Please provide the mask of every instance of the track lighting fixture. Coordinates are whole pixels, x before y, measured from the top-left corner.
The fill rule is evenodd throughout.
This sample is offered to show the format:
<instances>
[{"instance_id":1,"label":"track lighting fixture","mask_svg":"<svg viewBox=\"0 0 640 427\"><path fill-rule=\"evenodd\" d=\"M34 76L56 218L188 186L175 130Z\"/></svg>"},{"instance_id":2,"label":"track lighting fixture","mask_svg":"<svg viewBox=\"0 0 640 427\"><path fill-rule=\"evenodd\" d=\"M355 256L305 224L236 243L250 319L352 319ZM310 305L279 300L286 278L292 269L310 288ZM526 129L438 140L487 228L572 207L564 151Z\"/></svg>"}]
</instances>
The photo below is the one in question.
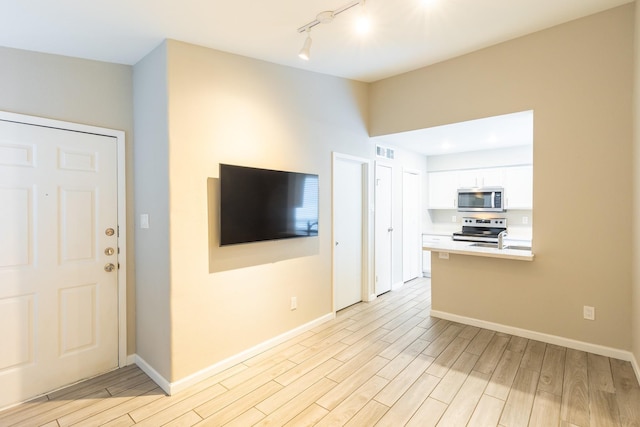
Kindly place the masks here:
<instances>
[{"instance_id":1,"label":"track lighting fixture","mask_svg":"<svg viewBox=\"0 0 640 427\"><path fill-rule=\"evenodd\" d=\"M310 50L312 42L310 35L311 28L306 28L307 37L305 40L304 44L298 55L301 59L308 61L310 58Z\"/></svg>"},{"instance_id":2,"label":"track lighting fixture","mask_svg":"<svg viewBox=\"0 0 640 427\"><path fill-rule=\"evenodd\" d=\"M312 28L320 24L326 24L332 22L335 17L336 16L358 5L362 6L362 15L358 23L358 31L361 32L368 30L369 23L364 23L363 18L366 18L364 11L365 0L354 0L333 11L325 11L318 14L315 19L297 29L298 33L307 33L307 37L301 50L299 53L299 57L305 60L309 60L310 56L310 49L312 41L310 36L310 32Z\"/></svg>"}]
</instances>

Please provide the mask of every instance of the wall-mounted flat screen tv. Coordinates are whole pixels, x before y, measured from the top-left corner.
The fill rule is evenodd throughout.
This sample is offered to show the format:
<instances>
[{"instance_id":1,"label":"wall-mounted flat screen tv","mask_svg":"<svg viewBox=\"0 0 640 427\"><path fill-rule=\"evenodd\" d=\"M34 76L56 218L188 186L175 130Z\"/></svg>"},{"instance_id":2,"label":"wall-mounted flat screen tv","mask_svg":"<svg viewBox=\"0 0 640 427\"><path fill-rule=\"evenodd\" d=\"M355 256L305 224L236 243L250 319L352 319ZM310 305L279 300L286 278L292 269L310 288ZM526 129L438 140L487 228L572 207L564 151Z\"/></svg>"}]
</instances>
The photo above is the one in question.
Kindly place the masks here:
<instances>
[{"instance_id":1,"label":"wall-mounted flat screen tv","mask_svg":"<svg viewBox=\"0 0 640 427\"><path fill-rule=\"evenodd\" d=\"M313 236L318 236L319 195L318 175L256 168L224 164L220 164L220 246L261 241Z\"/></svg>"}]
</instances>

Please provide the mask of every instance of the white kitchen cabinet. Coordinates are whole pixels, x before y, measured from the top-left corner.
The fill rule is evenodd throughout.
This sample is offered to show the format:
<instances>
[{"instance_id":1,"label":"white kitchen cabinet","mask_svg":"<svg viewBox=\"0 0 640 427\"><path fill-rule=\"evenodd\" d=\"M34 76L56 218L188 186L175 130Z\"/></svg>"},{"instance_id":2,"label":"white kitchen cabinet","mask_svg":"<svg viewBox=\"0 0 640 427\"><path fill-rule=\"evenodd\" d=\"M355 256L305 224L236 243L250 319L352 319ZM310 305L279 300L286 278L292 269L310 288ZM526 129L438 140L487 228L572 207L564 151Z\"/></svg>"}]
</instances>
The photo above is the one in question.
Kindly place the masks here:
<instances>
[{"instance_id":1,"label":"white kitchen cabinet","mask_svg":"<svg viewBox=\"0 0 640 427\"><path fill-rule=\"evenodd\" d=\"M533 206L533 169L532 165L522 166L504 167L505 185L505 197L506 195L505 205L506 209L523 209L530 210Z\"/></svg>"},{"instance_id":2,"label":"white kitchen cabinet","mask_svg":"<svg viewBox=\"0 0 640 427\"><path fill-rule=\"evenodd\" d=\"M458 175L458 186L461 188L470 188L479 186L477 185L478 178L475 170L461 170Z\"/></svg>"},{"instance_id":3,"label":"white kitchen cabinet","mask_svg":"<svg viewBox=\"0 0 640 427\"><path fill-rule=\"evenodd\" d=\"M463 188L503 186L503 168L485 168L483 169L476 169L464 170L459 172L458 181L459 187Z\"/></svg>"},{"instance_id":4,"label":"white kitchen cabinet","mask_svg":"<svg viewBox=\"0 0 640 427\"><path fill-rule=\"evenodd\" d=\"M457 209L457 188L483 187L504 187L505 193L505 209L532 209L533 183L533 165L524 165L522 166L510 166L491 168L432 172L428 173L429 184L428 209Z\"/></svg>"},{"instance_id":5,"label":"white kitchen cabinet","mask_svg":"<svg viewBox=\"0 0 640 427\"><path fill-rule=\"evenodd\" d=\"M431 252L426 250L423 250L422 255L422 261L423 277L431 277Z\"/></svg>"},{"instance_id":6,"label":"white kitchen cabinet","mask_svg":"<svg viewBox=\"0 0 640 427\"><path fill-rule=\"evenodd\" d=\"M503 168L492 168L488 169L484 169L481 174L482 182L480 186L487 187L496 187L503 186L504 184Z\"/></svg>"},{"instance_id":7,"label":"white kitchen cabinet","mask_svg":"<svg viewBox=\"0 0 640 427\"><path fill-rule=\"evenodd\" d=\"M456 209L457 205L458 171L444 171L442 172L432 172L428 173L428 187L429 191L428 196L428 209Z\"/></svg>"}]
</instances>

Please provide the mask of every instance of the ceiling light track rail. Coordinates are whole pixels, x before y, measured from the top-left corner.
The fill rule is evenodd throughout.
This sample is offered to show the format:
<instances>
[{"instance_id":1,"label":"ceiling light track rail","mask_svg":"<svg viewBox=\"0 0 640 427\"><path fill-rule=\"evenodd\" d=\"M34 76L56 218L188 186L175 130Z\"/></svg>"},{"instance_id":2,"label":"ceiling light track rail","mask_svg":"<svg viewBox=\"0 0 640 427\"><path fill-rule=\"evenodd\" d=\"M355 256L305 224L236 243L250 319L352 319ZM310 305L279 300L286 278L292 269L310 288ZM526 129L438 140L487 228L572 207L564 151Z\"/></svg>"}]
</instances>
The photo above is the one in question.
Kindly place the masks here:
<instances>
[{"instance_id":1,"label":"ceiling light track rail","mask_svg":"<svg viewBox=\"0 0 640 427\"><path fill-rule=\"evenodd\" d=\"M356 6L360 5L364 5L365 0L355 0L348 3L333 11L325 11L318 14L315 19L304 25L297 30L298 33L302 33L310 31L314 27L320 24L329 23L338 15Z\"/></svg>"}]
</instances>

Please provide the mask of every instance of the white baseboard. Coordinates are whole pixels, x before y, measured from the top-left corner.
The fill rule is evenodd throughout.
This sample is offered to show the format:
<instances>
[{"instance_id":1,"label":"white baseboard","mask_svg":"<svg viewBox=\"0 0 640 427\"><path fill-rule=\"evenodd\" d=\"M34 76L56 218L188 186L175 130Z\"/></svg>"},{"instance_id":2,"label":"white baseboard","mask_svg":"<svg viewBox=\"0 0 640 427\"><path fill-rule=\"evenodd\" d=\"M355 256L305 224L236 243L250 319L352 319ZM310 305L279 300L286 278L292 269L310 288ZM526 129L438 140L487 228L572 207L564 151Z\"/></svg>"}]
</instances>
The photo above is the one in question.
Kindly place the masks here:
<instances>
[{"instance_id":1,"label":"white baseboard","mask_svg":"<svg viewBox=\"0 0 640 427\"><path fill-rule=\"evenodd\" d=\"M640 383L640 366L637 359L633 354L632 357L631 363L634 369L638 382Z\"/></svg>"},{"instance_id":2,"label":"white baseboard","mask_svg":"<svg viewBox=\"0 0 640 427\"><path fill-rule=\"evenodd\" d=\"M400 289L404 286L404 282L400 281L402 282L399 282L392 284L391 289L392 291L396 291Z\"/></svg>"},{"instance_id":3,"label":"white baseboard","mask_svg":"<svg viewBox=\"0 0 640 427\"><path fill-rule=\"evenodd\" d=\"M335 313L330 313L317 319L231 357L173 383L168 381L139 356L134 354L127 357L127 363L137 365L169 395L174 394L226 369L244 361L281 343L335 318ZM631 362L637 378L640 383L640 366L637 359L631 352L593 344L556 336L457 315L440 311L431 310L431 316L460 323L483 328L574 349L588 352ZM377 297L372 295L371 300Z\"/></svg>"},{"instance_id":4,"label":"white baseboard","mask_svg":"<svg viewBox=\"0 0 640 427\"><path fill-rule=\"evenodd\" d=\"M431 316L464 324L522 337L573 349L631 362L634 367L639 383L640 381L640 373L637 362L633 354L629 351L608 347L561 337L495 323L457 315L441 311L431 310Z\"/></svg>"},{"instance_id":5,"label":"white baseboard","mask_svg":"<svg viewBox=\"0 0 640 427\"><path fill-rule=\"evenodd\" d=\"M126 356L125 366L129 366L133 364L136 364L136 354L131 354Z\"/></svg>"},{"instance_id":6,"label":"white baseboard","mask_svg":"<svg viewBox=\"0 0 640 427\"><path fill-rule=\"evenodd\" d=\"M174 382L170 382L157 372L143 359L136 355L135 360L137 365L155 382L169 395L177 393L201 381L267 350L335 318L335 313L329 313L317 319L257 345L240 353L223 360L186 377Z\"/></svg>"},{"instance_id":7,"label":"white baseboard","mask_svg":"<svg viewBox=\"0 0 640 427\"><path fill-rule=\"evenodd\" d=\"M135 364L144 372L159 386L168 394L170 395L171 383L167 380L160 374L149 364L143 359L139 355L135 354Z\"/></svg>"}]
</instances>

